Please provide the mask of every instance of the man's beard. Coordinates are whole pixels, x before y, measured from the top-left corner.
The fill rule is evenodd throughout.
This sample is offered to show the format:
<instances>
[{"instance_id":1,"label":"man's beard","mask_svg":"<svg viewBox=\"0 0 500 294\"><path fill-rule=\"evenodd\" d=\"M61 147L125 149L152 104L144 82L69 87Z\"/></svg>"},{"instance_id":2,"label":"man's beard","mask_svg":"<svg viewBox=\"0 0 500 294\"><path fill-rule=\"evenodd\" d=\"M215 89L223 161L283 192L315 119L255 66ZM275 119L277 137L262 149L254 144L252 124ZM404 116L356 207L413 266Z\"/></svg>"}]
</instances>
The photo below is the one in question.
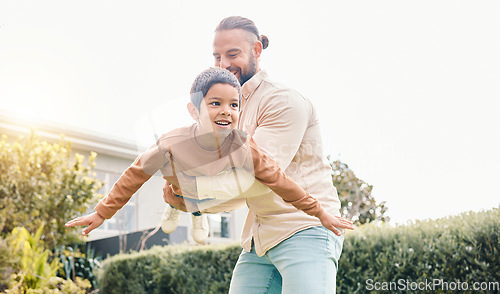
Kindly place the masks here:
<instances>
[{"instance_id":1,"label":"man's beard","mask_svg":"<svg viewBox=\"0 0 500 294\"><path fill-rule=\"evenodd\" d=\"M247 70L245 73L240 67L240 76L239 81L241 86L252 77L255 75L256 71L256 61L252 52L247 66Z\"/></svg>"}]
</instances>

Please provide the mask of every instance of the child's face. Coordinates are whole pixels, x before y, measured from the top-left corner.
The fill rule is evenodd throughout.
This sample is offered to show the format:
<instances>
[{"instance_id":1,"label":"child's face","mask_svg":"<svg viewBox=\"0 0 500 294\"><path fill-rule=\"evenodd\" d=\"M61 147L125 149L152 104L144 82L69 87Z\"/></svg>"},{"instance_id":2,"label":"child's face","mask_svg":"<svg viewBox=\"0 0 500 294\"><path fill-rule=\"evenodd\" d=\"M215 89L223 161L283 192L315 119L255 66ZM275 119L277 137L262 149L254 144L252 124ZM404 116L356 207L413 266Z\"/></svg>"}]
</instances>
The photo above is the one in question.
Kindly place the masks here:
<instances>
[{"instance_id":1,"label":"child's face","mask_svg":"<svg viewBox=\"0 0 500 294\"><path fill-rule=\"evenodd\" d=\"M237 127L239 116L239 95L237 89L230 85L226 84L214 84L209 90L201 103L200 110L199 125L202 132L213 132L217 135L227 135L233 129Z\"/></svg>"}]
</instances>

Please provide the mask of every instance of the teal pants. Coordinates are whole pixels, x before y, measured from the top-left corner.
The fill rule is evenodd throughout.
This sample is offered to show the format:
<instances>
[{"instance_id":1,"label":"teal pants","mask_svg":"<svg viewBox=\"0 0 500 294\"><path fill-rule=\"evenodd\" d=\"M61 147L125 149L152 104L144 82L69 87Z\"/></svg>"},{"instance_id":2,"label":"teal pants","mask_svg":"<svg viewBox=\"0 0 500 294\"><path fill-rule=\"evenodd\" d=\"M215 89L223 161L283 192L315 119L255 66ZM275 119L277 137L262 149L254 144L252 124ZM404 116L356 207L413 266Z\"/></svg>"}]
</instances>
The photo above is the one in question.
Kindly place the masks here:
<instances>
[{"instance_id":1,"label":"teal pants","mask_svg":"<svg viewBox=\"0 0 500 294\"><path fill-rule=\"evenodd\" d=\"M336 235L322 226L319 226L300 231L277 245L261 257L257 256L253 247L250 253L243 250L240 255L234 270L229 293L236 294L311 294L336 293L336 275L344 238Z\"/></svg>"}]
</instances>

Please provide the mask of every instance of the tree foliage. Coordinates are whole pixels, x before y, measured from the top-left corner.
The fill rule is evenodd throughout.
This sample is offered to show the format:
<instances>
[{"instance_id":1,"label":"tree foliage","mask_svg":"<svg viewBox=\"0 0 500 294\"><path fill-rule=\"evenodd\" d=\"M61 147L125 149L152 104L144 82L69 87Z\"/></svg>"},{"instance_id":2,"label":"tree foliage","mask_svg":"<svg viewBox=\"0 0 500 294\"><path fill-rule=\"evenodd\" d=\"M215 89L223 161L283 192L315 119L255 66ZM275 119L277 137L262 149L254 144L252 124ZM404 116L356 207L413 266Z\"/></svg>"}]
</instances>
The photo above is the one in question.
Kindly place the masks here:
<instances>
[{"instance_id":1,"label":"tree foliage","mask_svg":"<svg viewBox=\"0 0 500 294\"><path fill-rule=\"evenodd\" d=\"M348 165L338 160L334 161L330 160L330 164L332 168L332 180L334 185L337 189L342 206L341 211L342 216L353 221L355 224L359 225L375 221L389 221L389 217L385 215L387 208L384 201L378 204L371 194L373 186L358 178L348 166Z\"/></svg>"},{"instance_id":2,"label":"tree foliage","mask_svg":"<svg viewBox=\"0 0 500 294\"><path fill-rule=\"evenodd\" d=\"M97 196L96 192L102 184L95 179L95 175L92 171L96 155L93 152L85 163L85 157L79 154L71 155L71 143L62 137L58 143L50 143L41 140L33 131L29 137L20 137L13 143L9 143L5 134L0 141L0 237L4 237L16 227L25 227L28 231L33 233L45 223L44 229L41 237L48 248L53 248L57 245L73 243L77 237L77 229L69 229L64 226L65 222L85 212L90 204L96 202Z\"/></svg>"}]
</instances>

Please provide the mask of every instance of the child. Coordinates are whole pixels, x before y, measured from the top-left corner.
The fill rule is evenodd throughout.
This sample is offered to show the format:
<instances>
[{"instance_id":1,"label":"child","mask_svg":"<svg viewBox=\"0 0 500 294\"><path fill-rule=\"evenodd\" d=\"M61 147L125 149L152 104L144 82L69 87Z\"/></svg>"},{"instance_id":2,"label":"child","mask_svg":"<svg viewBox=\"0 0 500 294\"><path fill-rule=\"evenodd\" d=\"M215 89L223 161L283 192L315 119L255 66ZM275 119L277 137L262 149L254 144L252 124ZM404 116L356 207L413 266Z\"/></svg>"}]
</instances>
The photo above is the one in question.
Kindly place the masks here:
<instances>
[{"instance_id":1,"label":"child","mask_svg":"<svg viewBox=\"0 0 500 294\"><path fill-rule=\"evenodd\" d=\"M231 72L220 68L210 68L197 75L191 89L191 101L188 105L189 113L197 123L188 127L178 128L161 136L157 143L138 157L130 167L122 174L109 193L95 208L96 212L70 221L65 225L69 227L84 225L88 225L81 234L85 235L102 224L104 220L112 217L149 178L159 170L168 182L178 184L182 191L182 179L185 175L192 176L213 176L223 173L236 173L235 168L244 169L255 173L255 178L267 186L287 202L310 215L316 216L326 228L338 235L341 233L334 227L353 229L352 223L340 217L330 215L323 208L320 203L284 174L276 163L256 146L255 142L243 132L236 129L239 116L239 106L241 90L238 80ZM172 208L168 208L162 222L169 231L175 229L178 213ZM202 196L192 195L182 192L184 198L191 208L190 212L197 212L197 204L206 200ZM204 242L207 234L192 237L198 242ZM240 197L250 197L256 195L247 195L242 188ZM229 199L219 199L219 204Z\"/></svg>"}]
</instances>

